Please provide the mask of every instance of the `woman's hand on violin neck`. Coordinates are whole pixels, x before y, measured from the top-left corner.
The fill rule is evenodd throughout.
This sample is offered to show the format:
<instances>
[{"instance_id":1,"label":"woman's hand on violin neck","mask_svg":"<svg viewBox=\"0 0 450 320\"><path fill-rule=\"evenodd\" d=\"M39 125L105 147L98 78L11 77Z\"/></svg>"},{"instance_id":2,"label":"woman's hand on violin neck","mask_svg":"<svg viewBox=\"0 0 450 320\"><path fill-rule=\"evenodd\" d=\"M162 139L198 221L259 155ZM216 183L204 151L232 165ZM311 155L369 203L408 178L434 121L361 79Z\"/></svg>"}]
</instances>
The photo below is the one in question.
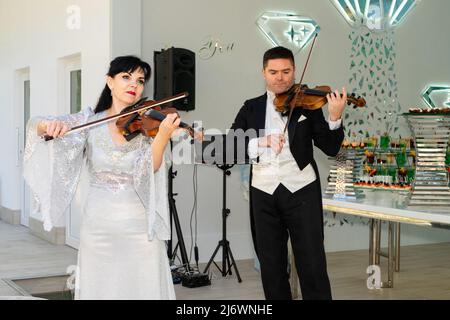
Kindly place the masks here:
<instances>
[{"instance_id":1,"label":"woman's hand on violin neck","mask_svg":"<svg viewBox=\"0 0 450 320\"><path fill-rule=\"evenodd\" d=\"M327 97L328 105L328 109L331 122L332 121L336 121L342 118L342 115L344 111L346 102L347 102L347 93L345 87L342 90L342 97L338 90L337 90L333 93L328 94Z\"/></svg>"},{"instance_id":2,"label":"woman's hand on violin neck","mask_svg":"<svg viewBox=\"0 0 450 320\"><path fill-rule=\"evenodd\" d=\"M45 134L54 138L61 137L68 131L70 130L68 126L63 122L59 120L54 120L50 121L44 121L40 122L37 128L37 132L38 136L41 136L46 135Z\"/></svg>"},{"instance_id":3,"label":"woman's hand on violin neck","mask_svg":"<svg viewBox=\"0 0 450 320\"><path fill-rule=\"evenodd\" d=\"M177 115L178 114L172 113L174 114L168 114L165 119L161 121L157 135L160 135L161 138L163 138L168 141L172 136L172 134L176 134L180 131L175 131L180 128L179 127L181 120Z\"/></svg>"}]
</instances>

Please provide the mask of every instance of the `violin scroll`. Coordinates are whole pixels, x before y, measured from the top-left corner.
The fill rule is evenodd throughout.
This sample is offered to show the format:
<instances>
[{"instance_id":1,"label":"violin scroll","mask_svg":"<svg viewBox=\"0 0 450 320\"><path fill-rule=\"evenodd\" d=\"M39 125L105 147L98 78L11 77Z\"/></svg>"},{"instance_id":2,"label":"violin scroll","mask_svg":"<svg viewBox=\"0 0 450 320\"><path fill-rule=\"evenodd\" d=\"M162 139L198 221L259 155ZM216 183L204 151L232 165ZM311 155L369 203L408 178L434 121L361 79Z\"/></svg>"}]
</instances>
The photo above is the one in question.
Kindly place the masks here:
<instances>
[{"instance_id":1,"label":"violin scroll","mask_svg":"<svg viewBox=\"0 0 450 320\"><path fill-rule=\"evenodd\" d=\"M353 93L347 97L347 105L349 105L349 106L353 104L353 105L355 109L359 107L365 107L366 105L366 101L363 97L359 96L357 98L355 93Z\"/></svg>"}]
</instances>

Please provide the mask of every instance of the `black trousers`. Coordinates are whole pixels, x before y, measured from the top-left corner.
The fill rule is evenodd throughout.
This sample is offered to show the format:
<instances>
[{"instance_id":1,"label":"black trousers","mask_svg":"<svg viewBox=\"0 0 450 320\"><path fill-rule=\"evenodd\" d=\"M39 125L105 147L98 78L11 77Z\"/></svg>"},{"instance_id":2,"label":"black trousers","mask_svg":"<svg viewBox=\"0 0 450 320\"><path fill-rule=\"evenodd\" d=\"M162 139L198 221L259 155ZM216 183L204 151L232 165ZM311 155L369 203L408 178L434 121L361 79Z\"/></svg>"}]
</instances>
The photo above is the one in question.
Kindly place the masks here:
<instances>
[{"instance_id":1,"label":"black trousers","mask_svg":"<svg viewBox=\"0 0 450 320\"><path fill-rule=\"evenodd\" d=\"M287 241L290 236L303 299L308 300L316 300L331 299L331 290L326 265L326 260L323 242L323 221L322 210L320 202L320 191L317 180L294 193L285 188L281 183L272 195L252 187L252 203L255 226L256 242L263 286L266 299L273 300L292 300L288 271L288 254Z\"/></svg>"}]
</instances>

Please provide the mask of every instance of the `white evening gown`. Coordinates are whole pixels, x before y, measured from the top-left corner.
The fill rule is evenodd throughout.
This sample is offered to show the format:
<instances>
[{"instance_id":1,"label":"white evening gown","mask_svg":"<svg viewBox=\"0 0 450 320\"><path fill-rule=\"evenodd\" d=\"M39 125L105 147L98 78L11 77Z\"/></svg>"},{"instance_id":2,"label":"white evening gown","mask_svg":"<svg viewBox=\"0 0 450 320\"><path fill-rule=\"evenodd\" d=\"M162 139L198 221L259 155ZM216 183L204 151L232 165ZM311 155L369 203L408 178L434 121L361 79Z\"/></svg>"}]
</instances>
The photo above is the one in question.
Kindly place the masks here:
<instances>
[{"instance_id":1,"label":"white evening gown","mask_svg":"<svg viewBox=\"0 0 450 320\"><path fill-rule=\"evenodd\" d=\"M176 299L164 240L167 240L167 214L165 205L158 211L158 207L152 212L146 209L145 203L167 200L164 195L155 198L155 183L154 176L161 175L156 186L166 171L153 175L153 169L147 158L151 156L149 139L140 135L124 145L116 145L111 136L107 124L91 128L79 141L83 144L82 157L85 161L89 179L87 194L84 204L81 223L77 273L75 283L75 299ZM47 205L41 204L44 217L44 224L51 225L54 219L55 213L45 214ZM69 145L74 145L73 141L58 148L59 143L56 138L53 147L63 151ZM94 115L90 114L89 121L106 116L104 112ZM53 161L60 156L60 152L53 150L49 158ZM53 200L61 198L58 190L54 189ZM57 171L53 175L52 180L58 180ZM67 173L65 169L60 172L67 179ZM162 192L166 192L165 186L161 184ZM74 160L77 156L68 156ZM71 189L67 194L74 194ZM71 182L67 181L67 185L71 186ZM26 179L33 181L37 179Z\"/></svg>"}]
</instances>

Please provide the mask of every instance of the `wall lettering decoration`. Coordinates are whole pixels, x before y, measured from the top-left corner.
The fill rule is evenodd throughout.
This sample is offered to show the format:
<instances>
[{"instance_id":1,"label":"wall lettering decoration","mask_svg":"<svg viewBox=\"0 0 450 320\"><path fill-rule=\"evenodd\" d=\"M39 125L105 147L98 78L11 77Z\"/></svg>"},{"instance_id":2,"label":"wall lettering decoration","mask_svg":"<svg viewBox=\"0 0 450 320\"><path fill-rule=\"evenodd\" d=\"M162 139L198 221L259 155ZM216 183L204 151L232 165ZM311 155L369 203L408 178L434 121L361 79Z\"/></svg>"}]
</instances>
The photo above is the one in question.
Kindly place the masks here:
<instances>
[{"instance_id":1,"label":"wall lettering decoration","mask_svg":"<svg viewBox=\"0 0 450 320\"><path fill-rule=\"evenodd\" d=\"M231 43L225 43L220 39L216 37L212 36L207 36L203 42L201 47L198 51L198 55L200 59L207 60L211 59L213 57L218 54L227 53L231 52L234 48L235 44L233 42Z\"/></svg>"}]
</instances>

